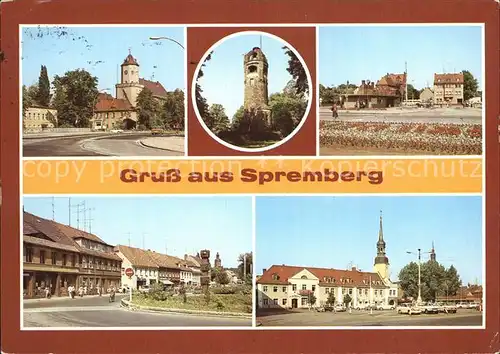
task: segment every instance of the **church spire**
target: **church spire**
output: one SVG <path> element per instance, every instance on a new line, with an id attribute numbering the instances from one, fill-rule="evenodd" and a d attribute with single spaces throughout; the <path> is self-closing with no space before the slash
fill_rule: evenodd
<path id="1" fill-rule="evenodd" d="M 383 237 L 383 226 L 382 211 L 380 211 L 379 230 L 379 235 L 377 245 L 377 255 L 375 258 L 375 264 L 389 264 L 388 257 L 387 259 L 386 252 L 386 244 Z"/>
<path id="2" fill-rule="evenodd" d="M 431 261 L 436 261 L 436 255 L 434 245 L 434 241 L 432 241 L 432 247 L 431 251 L 430 256 Z"/>

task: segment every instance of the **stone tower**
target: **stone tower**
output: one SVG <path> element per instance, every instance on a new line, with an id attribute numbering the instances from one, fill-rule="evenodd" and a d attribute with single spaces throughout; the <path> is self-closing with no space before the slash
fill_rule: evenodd
<path id="1" fill-rule="evenodd" d="M 125 99 L 129 101 L 133 107 L 136 107 L 137 97 L 144 87 L 144 86 L 139 83 L 139 65 L 137 61 L 131 54 L 129 49 L 129 54 L 121 65 L 121 78 L 120 83 L 116 85 L 116 99 Z"/>
<path id="2" fill-rule="evenodd" d="M 271 125 L 271 113 L 268 104 L 268 62 L 266 56 L 259 47 L 255 47 L 244 56 L 244 107 L 245 111 L 253 111 L 258 114 L 258 113 L 263 114 L 267 124 Z"/>
<path id="3" fill-rule="evenodd" d="M 436 261 L 436 255 L 434 246 L 434 242 L 432 242 L 432 247 L 430 255 L 430 260 L 432 261 Z"/>
<path id="4" fill-rule="evenodd" d="M 220 268 L 222 267 L 222 263 L 220 257 L 219 258 L 219 254 L 217 251 L 216 256 L 216 257 L 214 261 L 214 267 L 216 268 Z"/>
<path id="5" fill-rule="evenodd" d="M 380 214 L 379 235 L 377 245 L 377 255 L 374 262 L 374 272 L 378 273 L 385 280 L 389 280 L 389 261 L 386 255 L 386 244 L 383 237 L 383 233 L 382 210 Z"/>

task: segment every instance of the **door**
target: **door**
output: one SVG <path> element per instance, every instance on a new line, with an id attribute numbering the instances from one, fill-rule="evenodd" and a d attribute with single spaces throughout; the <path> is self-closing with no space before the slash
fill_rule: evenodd
<path id="1" fill-rule="evenodd" d="M 298 300 L 296 299 L 292 299 L 292 308 L 297 308 L 298 306 Z"/>

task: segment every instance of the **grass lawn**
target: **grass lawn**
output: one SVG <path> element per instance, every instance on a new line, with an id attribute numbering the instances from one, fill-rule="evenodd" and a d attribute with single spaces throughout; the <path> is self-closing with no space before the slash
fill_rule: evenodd
<path id="1" fill-rule="evenodd" d="M 186 304 L 183 302 L 183 298 L 180 296 L 171 296 L 164 300 L 155 300 L 142 294 L 138 294 L 133 297 L 132 301 L 133 305 L 173 309 L 198 310 L 203 311 L 229 312 L 244 313 L 252 313 L 252 294 L 211 294 L 209 303 L 207 304 L 203 295 L 196 295 L 188 296 Z"/>

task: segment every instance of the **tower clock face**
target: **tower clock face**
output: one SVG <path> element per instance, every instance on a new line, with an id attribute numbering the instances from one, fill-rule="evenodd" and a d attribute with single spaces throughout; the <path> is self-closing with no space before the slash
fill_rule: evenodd
<path id="1" fill-rule="evenodd" d="M 124 74 L 128 74 L 128 70 L 126 70 L 125 69 Z"/>

